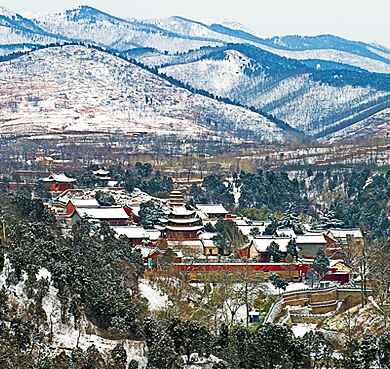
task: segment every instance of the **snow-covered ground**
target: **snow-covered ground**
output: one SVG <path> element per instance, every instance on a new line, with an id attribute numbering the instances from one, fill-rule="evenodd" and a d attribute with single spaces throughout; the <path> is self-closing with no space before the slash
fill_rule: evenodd
<path id="1" fill-rule="evenodd" d="M 159 310 L 167 308 L 170 304 L 168 297 L 166 294 L 164 294 L 155 287 L 150 286 L 152 285 L 145 279 L 140 281 L 139 286 L 141 294 L 143 297 L 147 298 L 148 302 L 148 307 L 150 311 Z"/>
<path id="2" fill-rule="evenodd" d="M 53 334 L 51 348 L 59 351 L 64 349 L 70 350 L 78 346 L 84 350 L 93 345 L 100 351 L 106 354 L 116 346 L 119 342 L 123 343 L 128 356 L 128 360 L 134 359 L 138 361 L 143 368 L 146 364 L 145 349 L 145 344 L 139 341 L 123 340 L 119 341 L 106 339 L 90 332 L 98 331 L 83 315 L 76 330 L 72 319 L 66 324 L 61 323 L 61 305 L 57 295 L 58 291 L 53 285 L 51 278 L 51 274 L 46 268 L 41 268 L 36 275 L 37 279 L 46 278 L 49 282 L 49 293 L 42 299 L 42 306 L 46 314 L 48 329 L 52 330 Z M 28 274 L 24 273 L 20 282 L 16 285 L 12 285 L 7 287 L 9 298 L 19 305 L 21 309 L 24 309 L 30 301 L 25 292 L 25 282 Z M 0 275 L 0 287 L 4 286 L 7 278 L 9 274 L 12 270 L 7 256 L 5 259 L 5 265 Z"/>
<path id="3" fill-rule="evenodd" d="M 81 46 L 66 46 L 39 50 L 12 60 L 0 63 L 0 79 L 2 83 L 2 102 L 5 108 L 0 111 L 0 134 L 22 133 L 37 134 L 79 131 L 92 132 L 107 132 L 125 134 L 133 132 L 151 132 L 159 134 L 171 134 L 208 133 L 217 126 L 226 134 L 233 134 L 238 130 L 247 130 L 259 135 L 265 140 L 282 140 L 286 137 L 284 131 L 264 116 L 243 108 L 205 97 L 176 86 L 148 71 L 108 53 Z"/>
<path id="4" fill-rule="evenodd" d="M 285 291 L 277 289 L 271 284 L 273 283 L 267 282 L 265 285 L 270 293 L 274 295 L 278 295 L 281 293 L 285 292 L 289 292 L 306 289 L 307 289 L 311 288 L 306 284 L 302 282 L 296 283 L 289 283 L 289 285 L 287 286 Z"/>
<path id="5" fill-rule="evenodd" d="M 301 337 L 306 333 L 311 332 L 309 331 L 315 330 L 316 326 L 316 324 L 312 324 L 300 323 L 298 324 L 293 324 L 291 328 L 293 332 L 296 337 Z"/>

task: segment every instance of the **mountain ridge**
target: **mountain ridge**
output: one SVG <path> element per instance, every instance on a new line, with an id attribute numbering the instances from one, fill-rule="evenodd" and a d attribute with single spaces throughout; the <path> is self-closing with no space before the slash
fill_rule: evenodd
<path id="1" fill-rule="evenodd" d="M 290 36 L 262 38 L 241 25 L 226 21 L 217 24 L 213 20 L 197 21 L 178 16 L 167 18 L 138 20 L 134 18 L 121 18 L 89 6 L 81 6 L 58 13 L 31 14 L 29 19 L 3 9 L 2 23 L 6 24 L 7 35 L 0 46 L 0 55 L 15 54 L 49 44 L 59 45 L 76 43 L 96 45 L 115 55 L 130 59 L 169 82 L 195 93 L 260 114 L 284 130 L 300 135 L 304 132 L 310 137 L 322 137 L 325 131 L 333 134 L 337 127 L 344 127 L 346 121 L 353 126 L 361 119 L 368 120 L 367 112 L 379 113 L 386 108 L 390 93 L 390 50 L 382 46 L 347 40 L 333 35 L 307 36 Z"/>
<path id="2" fill-rule="evenodd" d="M 39 49 L 0 63 L 0 79 L 5 80 L 5 73 L 10 81 L 4 84 L 4 89 L 0 129 L 1 134 L 8 133 L 14 129 L 31 133 L 86 130 L 121 131 L 154 130 L 172 133 L 193 132 L 199 130 L 212 133 L 224 132 L 233 136 L 245 133 L 266 141 L 288 139 L 289 134 L 283 133 L 283 129 L 263 115 L 249 109 L 200 95 L 183 87 L 175 86 L 166 79 L 121 58 L 91 46 L 75 45 L 66 45 Z M 16 91 L 16 80 L 21 87 L 24 83 L 26 93 Z M 41 92 L 44 85 L 47 92 Z M 67 68 L 59 69 L 59 64 Z M 40 75 L 45 77 L 36 78 Z"/>

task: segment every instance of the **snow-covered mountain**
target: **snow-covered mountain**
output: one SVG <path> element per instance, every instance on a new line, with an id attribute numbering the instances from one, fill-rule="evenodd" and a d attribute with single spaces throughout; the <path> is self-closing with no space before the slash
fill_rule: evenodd
<path id="1" fill-rule="evenodd" d="M 235 21 L 215 20 L 197 21 L 175 16 L 169 18 L 144 20 L 117 17 L 87 6 L 81 6 L 77 8 L 57 13 L 27 14 L 23 17 L 4 8 L 0 8 L 0 56 L 14 52 L 32 49 L 40 45 L 84 42 L 100 46 L 111 53 L 118 53 L 174 78 L 189 86 L 264 112 L 276 123 L 285 123 L 313 137 L 326 137 L 340 130 L 353 129 L 361 120 L 378 121 L 369 119 L 390 107 L 390 68 L 390 50 L 380 45 L 351 41 L 330 35 L 311 37 L 292 36 L 263 38 Z M 235 123 L 237 128 L 250 125 L 239 120 Z M 182 114 L 192 115 L 190 110 Z"/>
<path id="2" fill-rule="evenodd" d="M 43 45 L 60 41 L 63 38 L 54 36 L 43 30 L 32 21 L 23 17 L 20 15 L 9 10 L 2 6 L 0 6 L 0 55 L 8 54 L 14 52 L 28 50 L 38 45 Z"/>
<path id="3" fill-rule="evenodd" d="M 102 46 L 120 51 L 142 47 L 149 47 L 172 53 L 186 51 L 206 45 L 223 45 L 220 40 L 207 37 L 186 36 L 176 33 L 168 28 L 164 29 L 158 26 L 158 22 L 155 24 L 140 20 L 119 18 L 87 6 L 80 6 L 78 8 L 59 13 L 39 15 L 32 19 L 37 25 L 48 32 L 57 34 L 76 41 L 81 41 L 93 43 Z"/>
<path id="4" fill-rule="evenodd" d="M 158 67 L 160 71 L 184 82 L 198 89 L 204 89 L 218 96 L 226 97 L 247 106 L 253 106 L 275 116 L 293 127 L 313 136 L 322 136 L 355 123 L 390 106 L 390 77 L 373 75 L 369 73 L 346 69 L 342 70 L 321 70 L 321 63 L 314 69 L 300 62 L 279 57 L 249 45 L 231 44 L 225 47 L 210 48 L 164 59 L 164 63 Z M 156 66 L 156 53 L 148 52 L 135 56 L 138 60 Z"/>
<path id="5" fill-rule="evenodd" d="M 114 55 L 89 47 L 74 45 L 73 46 L 51 47 L 33 51 L 17 58 L 0 63 L 0 79 L 2 83 L 2 94 L 0 114 L 0 134 L 33 134 L 55 132 L 91 131 L 96 132 L 115 132 L 122 133 L 140 131 L 163 133 L 184 133 L 205 132 L 235 135 L 246 132 L 265 140 L 281 140 L 289 137 L 289 133 L 285 131 L 274 122 L 256 112 L 194 93 L 169 82 L 163 78 Z"/>
<path id="6" fill-rule="evenodd" d="M 85 5 L 74 9 L 52 14 L 26 14 L 32 23 L 49 34 L 55 34 L 60 38 L 85 41 L 122 51 L 134 48 L 154 48 L 162 53 L 167 52 L 172 54 L 198 49 L 203 46 L 220 46 L 229 43 L 247 43 L 278 55 L 310 62 L 319 60 L 334 63 L 347 65 L 379 73 L 390 73 L 390 50 L 378 45 L 346 40 L 342 38 L 330 35 L 322 35 L 313 37 L 293 36 L 266 38 L 260 36 L 237 22 L 222 20 L 215 20 L 197 21 L 176 16 L 163 19 L 140 19 L 116 17 Z"/>

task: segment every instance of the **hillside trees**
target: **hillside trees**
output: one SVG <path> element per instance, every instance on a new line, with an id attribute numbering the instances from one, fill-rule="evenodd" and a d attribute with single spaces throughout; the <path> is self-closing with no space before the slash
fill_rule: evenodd
<path id="1" fill-rule="evenodd" d="M 62 317 L 65 322 L 72 316 L 76 327 L 82 314 L 88 313 L 88 317 L 101 328 L 116 330 L 128 336 L 134 337 L 140 334 L 140 317 L 142 313 L 142 306 L 139 302 L 138 289 L 138 278 L 142 275 L 144 268 L 140 253 L 131 249 L 130 245 L 118 239 L 106 223 L 95 229 L 84 219 L 73 226 L 71 237 L 65 238 L 56 228 L 51 226 L 50 214 L 44 214 L 47 209 L 38 207 L 42 213 L 40 215 L 33 211 L 30 218 L 24 216 L 24 209 L 19 197 L 2 197 L 2 204 L 9 204 L 5 217 L 7 224 L 6 230 L 8 239 L 4 249 L 11 266 L 7 281 L 8 285 L 15 285 L 24 279 L 28 293 L 36 300 L 33 311 L 42 311 L 41 305 L 44 294 L 41 284 L 35 276 L 42 267 L 50 271 L 53 284 L 58 290 L 58 296 L 61 302 Z M 30 202 L 26 200 L 28 206 L 39 203 L 35 198 Z"/>
<path id="2" fill-rule="evenodd" d="M 219 175 L 212 174 L 205 177 L 201 187 L 197 186 L 195 183 L 191 185 L 190 191 L 190 195 L 195 203 L 202 204 L 215 204 L 234 205 L 234 200 L 232 184 L 230 183 L 225 183 L 223 177 Z"/>
<path id="3" fill-rule="evenodd" d="M 307 200 L 301 191 L 301 187 L 299 183 L 296 179 L 290 180 L 286 172 L 278 172 L 270 171 L 264 172 L 260 168 L 257 173 L 247 173 L 242 171 L 239 176 L 238 179 L 242 185 L 241 190 L 241 196 L 239 200 L 240 207 L 245 208 L 253 206 L 259 208 L 265 206 L 273 210 L 277 210 L 286 211 L 289 207 L 291 203 L 295 204 L 297 213 L 307 210 L 308 204 Z"/>
<path id="4" fill-rule="evenodd" d="M 383 319 L 384 326 L 388 327 L 390 316 L 390 247 L 389 240 L 382 239 L 373 245 L 370 251 L 371 256 L 368 262 L 368 278 L 372 287 L 374 296 L 376 297 L 378 304 L 377 304 L 379 312 Z"/>

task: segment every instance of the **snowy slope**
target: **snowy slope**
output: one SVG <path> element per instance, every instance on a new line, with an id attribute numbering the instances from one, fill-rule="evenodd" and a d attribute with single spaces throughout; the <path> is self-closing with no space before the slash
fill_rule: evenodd
<path id="1" fill-rule="evenodd" d="M 370 72 L 381 73 L 390 73 L 390 63 L 387 61 L 376 60 L 365 56 L 361 56 L 350 52 L 332 49 L 328 49 L 300 50 L 287 50 L 270 47 L 263 45 L 261 48 L 275 54 L 286 57 L 301 60 L 308 60 L 312 59 L 330 61 L 338 63 L 345 64 L 364 69 Z M 386 60 L 390 55 L 390 53 L 384 53 L 386 56 Z"/>
<path id="2" fill-rule="evenodd" d="M 58 34 L 74 40 L 82 40 L 118 50 L 125 50 L 137 47 L 150 47 L 158 49 L 162 51 L 166 50 L 173 53 L 187 51 L 190 49 L 198 48 L 207 44 L 220 46 L 221 42 L 217 40 L 205 40 L 195 37 L 191 38 L 185 37 L 147 22 L 130 19 L 124 19 L 112 16 L 108 14 L 87 6 L 81 6 L 64 12 L 49 14 L 37 15 L 32 20 L 40 27 L 44 29 L 48 32 Z"/>
<path id="3" fill-rule="evenodd" d="M 61 38 L 54 37 L 43 30 L 30 20 L 25 18 L 18 14 L 0 5 L 0 43 L 2 47 L 0 50 L 0 55 L 20 50 L 24 46 L 28 48 L 28 46 L 46 44 L 59 41 Z M 15 45 L 20 45 L 19 50 Z M 14 46 L 7 48 L 4 46 L 10 46 Z"/>
<path id="4" fill-rule="evenodd" d="M 95 49 L 82 46 L 66 46 L 42 49 L 12 60 L 0 63 L 0 79 L 2 83 L 2 94 L 0 116 L 0 133 L 24 133 L 28 134 L 53 132 L 74 131 L 122 132 L 145 131 L 161 133 L 190 133 L 204 131 L 220 131 L 224 134 L 235 134 L 239 131 L 251 131 L 256 137 L 268 140 L 281 140 L 288 136 L 274 123 L 261 115 L 242 108 L 205 97 L 175 86 L 150 72 L 115 56 Z"/>
<path id="5" fill-rule="evenodd" d="M 144 20 L 131 18 L 119 18 L 87 6 L 80 7 L 62 12 L 49 14 L 25 14 L 35 25 L 49 33 L 56 34 L 60 37 L 86 41 L 123 51 L 128 49 L 149 47 L 154 48 L 162 52 L 167 51 L 172 54 L 193 50 L 206 46 L 216 46 L 228 43 L 247 43 L 282 56 L 303 60 L 320 60 L 341 63 L 365 69 L 372 72 L 385 73 L 390 73 L 390 51 L 382 46 L 346 40 L 332 35 L 322 35 L 314 37 L 288 36 L 267 39 L 258 35 L 237 22 L 225 20 L 213 20 L 197 21 L 175 16 L 169 18 Z"/>
<path id="6" fill-rule="evenodd" d="M 390 132 L 390 108 L 381 111 L 371 116 L 360 121 L 345 128 L 339 130 L 333 133 L 328 134 L 320 139 L 324 141 L 330 140 L 331 141 L 336 141 L 346 139 L 363 138 L 369 136 L 375 136 L 382 139 L 386 137 L 388 138 L 388 132 Z"/>
<path id="7" fill-rule="evenodd" d="M 208 49 L 208 56 L 205 50 L 203 55 L 199 57 L 198 52 L 194 53 L 193 58 L 188 55 L 179 60 L 167 62 L 168 65 L 159 70 L 198 89 L 204 89 L 216 95 L 229 98 L 248 106 L 253 106 L 268 112 L 292 126 L 309 134 L 314 135 L 339 124 L 341 120 L 360 113 L 369 108 L 390 100 L 390 88 L 373 87 L 362 82 L 356 82 L 356 76 L 360 77 L 360 74 L 344 77 L 340 83 L 329 83 L 329 75 L 322 75 L 320 71 L 316 71 L 315 79 L 313 75 L 314 71 L 294 62 L 280 58 L 270 62 L 270 57 L 261 53 L 254 54 L 254 49 L 243 46 L 230 45 L 221 51 L 220 47 L 213 53 Z M 152 60 L 151 56 L 142 55 L 141 60 Z M 370 81 L 370 74 L 365 76 Z M 338 78 L 337 73 L 333 78 Z"/>
<path id="8" fill-rule="evenodd" d="M 390 74 L 390 50 L 380 45 L 351 41 L 330 35 L 322 35 L 313 37 L 291 36 L 267 38 L 261 37 L 237 22 L 225 20 L 213 20 L 197 21 L 176 16 L 168 18 L 143 20 L 117 17 L 88 6 L 82 6 L 58 13 L 25 14 L 24 17 L 4 8 L 0 7 L 0 56 L 19 51 L 26 51 L 38 45 L 71 41 L 92 43 L 135 59 L 193 87 L 265 111 L 295 128 L 316 137 L 322 137 L 349 126 L 356 128 L 359 121 L 370 117 L 387 108 L 390 92 L 389 87 L 382 88 L 377 76 L 362 78 L 354 76 L 339 84 L 329 80 L 329 75 L 322 78 L 319 72 L 333 69 L 376 72 Z M 91 100 L 102 105 L 83 103 L 90 107 L 86 110 L 80 109 L 59 108 L 63 102 L 47 102 L 48 106 L 42 106 L 43 102 L 26 105 L 34 105 L 22 119 L 36 119 L 38 106 L 42 127 L 35 127 L 33 131 L 60 130 L 123 130 L 126 121 L 129 129 L 135 129 L 140 124 L 148 129 L 171 131 L 169 123 L 183 131 L 192 131 L 189 127 L 201 125 L 205 130 L 211 127 L 223 130 L 228 126 L 231 131 L 248 130 L 259 132 L 265 137 L 278 139 L 282 136 L 274 131 L 274 124 L 265 125 L 265 130 L 257 129 L 268 120 L 256 114 L 255 122 L 248 117 L 252 114 L 245 110 L 230 112 L 226 124 L 221 126 L 222 120 L 214 101 L 211 110 L 202 104 L 195 109 L 192 105 L 176 103 L 171 115 L 160 105 L 138 103 L 130 111 L 125 97 L 113 98 L 107 96 L 103 99 L 98 98 Z M 4 105 L 16 115 L 15 109 L 24 106 L 18 101 L 10 100 Z M 117 94 L 114 83 L 104 93 L 111 89 L 111 95 Z M 90 109 L 95 111 L 87 117 L 81 113 Z M 151 86 L 145 86 L 144 97 L 148 96 Z M 52 114 L 41 116 L 48 107 Z M 120 83 L 119 95 L 125 94 Z M 21 130 L 25 129 L 25 123 L 21 123 Z M 177 106 L 181 113 L 174 113 Z M 252 48 L 249 54 L 244 49 Z M 96 78 L 91 71 L 91 77 Z"/>

